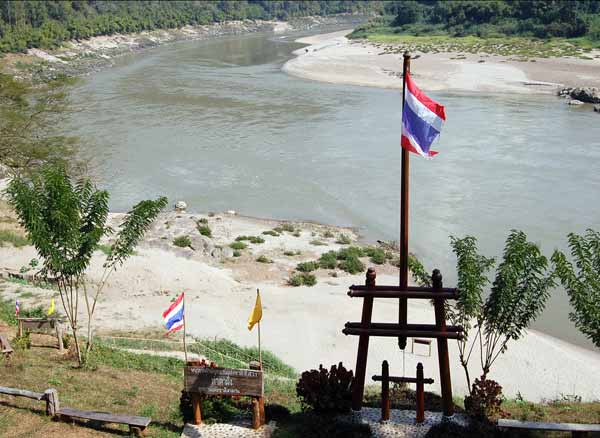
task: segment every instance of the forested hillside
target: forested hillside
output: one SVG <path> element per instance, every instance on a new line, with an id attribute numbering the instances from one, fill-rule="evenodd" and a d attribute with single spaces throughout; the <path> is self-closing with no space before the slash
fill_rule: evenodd
<path id="1" fill-rule="evenodd" d="M 353 36 L 361 37 L 375 31 L 379 32 L 404 33 L 416 35 L 441 35 L 460 36 L 475 35 L 481 37 L 524 36 L 539 38 L 561 37 L 566 38 L 585 37 L 593 41 L 600 41 L 600 1 L 596 0 L 457 0 L 453 1 L 439 0 L 400 0 L 387 5 L 387 11 L 391 15 L 377 19 L 357 30 Z"/>
<path id="2" fill-rule="evenodd" d="M 275 19 L 284 20 L 295 17 L 344 13 L 369 12 L 382 12 L 385 2 L 379 1 L 350 0 L 340 1 L 277 1 L 255 0 L 221 1 L 109 1 L 94 0 L 60 1 L 17 0 L 13 1 L 0 0 L 0 52 L 18 52 L 33 47 L 50 48 L 70 39 L 79 39 L 116 33 L 128 33 L 161 28 L 172 28 L 188 25 L 197 25 L 230 20 L 259 19 L 268 20 Z"/>

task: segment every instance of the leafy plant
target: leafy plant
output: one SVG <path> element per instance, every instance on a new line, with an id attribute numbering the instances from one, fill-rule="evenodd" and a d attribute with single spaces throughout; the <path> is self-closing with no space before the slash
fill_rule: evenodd
<path id="1" fill-rule="evenodd" d="M 328 251 L 328 252 L 321 254 L 320 258 L 319 259 L 319 264 L 321 268 L 326 269 L 335 269 L 337 266 L 337 253 L 334 251 Z"/>
<path id="2" fill-rule="evenodd" d="M 256 260 L 257 262 L 262 263 L 266 263 L 268 264 L 273 263 L 273 260 L 272 260 L 264 255 L 260 255 Z"/>
<path id="3" fill-rule="evenodd" d="M 100 281 L 94 284 L 87 279 L 86 272 L 94 252 L 101 238 L 113 231 L 107 224 L 109 193 L 103 190 L 97 190 L 89 179 L 82 179 L 74 185 L 64 167 L 46 165 L 30 179 L 19 176 L 12 179 L 7 190 L 8 198 L 29 238 L 43 260 L 42 274 L 55 277 L 63 306 L 72 331 L 78 362 L 82 365 L 82 356 L 78 334 L 78 324 L 80 297 L 84 300 L 88 316 L 86 355 L 92 347 L 92 325 L 96 304 L 109 277 L 131 254 L 157 215 L 167 204 L 167 198 L 160 198 L 154 201 L 143 201 L 134 206 L 120 225 L 111 254 L 107 256 Z"/>
<path id="4" fill-rule="evenodd" d="M 212 237 L 212 231 L 210 227 L 206 224 L 202 223 L 203 222 L 198 221 L 197 225 L 197 229 L 200 234 L 207 237 Z"/>
<path id="5" fill-rule="evenodd" d="M 323 232 L 323 237 L 326 238 L 333 238 L 334 236 L 334 234 L 329 230 L 327 230 L 324 234 Z"/>
<path id="6" fill-rule="evenodd" d="M 229 247 L 235 250 L 242 250 L 247 248 L 247 244 L 243 242 L 239 241 L 234 241 L 236 242 L 232 242 L 229 246 L 231 246 Z"/>
<path id="7" fill-rule="evenodd" d="M 281 236 L 279 235 L 281 234 L 274 230 L 267 230 L 262 232 L 263 235 L 269 235 L 275 237 Z"/>
<path id="8" fill-rule="evenodd" d="M 304 411 L 305 410 L 311 409 L 318 413 L 346 413 L 350 411 L 352 394 L 351 390 L 353 379 L 353 375 L 352 371 L 346 370 L 341 361 L 337 366 L 333 365 L 329 371 L 319 364 L 319 370 L 311 370 L 303 372 L 300 379 L 297 384 L 296 389 L 297 395 L 301 398 Z"/>
<path id="9" fill-rule="evenodd" d="M 254 244 L 261 244 L 265 242 L 265 241 L 262 237 L 258 236 L 249 236 L 241 235 L 243 236 L 238 236 L 235 240 L 239 242 L 244 241 L 248 241 Z"/>
<path id="10" fill-rule="evenodd" d="M 178 247 L 185 248 L 191 247 L 192 243 L 191 238 L 188 236 L 184 235 L 182 236 L 178 236 L 173 239 L 173 245 Z"/>
<path id="11" fill-rule="evenodd" d="M 350 237 L 344 234 L 340 234 L 337 240 L 336 239 L 336 243 L 343 245 L 347 245 L 351 244 L 351 241 Z"/>
<path id="12" fill-rule="evenodd" d="M 296 254 L 296 252 L 287 250 L 282 253 L 286 256 L 295 256 Z"/>
<path id="13" fill-rule="evenodd" d="M 294 225 L 289 223 L 284 223 L 280 225 L 281 226 L 275 228 L 276 232 L 278 230 L 282 230 L 278 232 L 281 232 L 283 231 L 293 233 L 295 230 Z"/>
<path id="14" fill-rule="evenodd" d="M 11 345 L 14 349 L 19 350 L 27 350 L 31 348 L 31 341 L 30 332 L 26 331 L 20 336 L 15 336 L 11 341 Z"/>
<path id="15" fill-rule="evenodd" d="M 384 250 L 380 248 L 370 247 L 365 250 L 366 255 L 370 257 L 371 262 L 380 265 L 385 263 L 387 259 L 386 254 Z"/>
<path id="16" fill-rule="evenodd" d="M 310 273 L 302 272 L 303 273 L 298 273 L 291 276 L 288 280 L 288 284 L 292 286 L 296 287 L 304 285 L 309 286 L 314 286 L 317 282 L 316 276 Z"/>
<path id="17" fill-rule="evenodd" d="M 240 257 L 242 255 L 241 251 L 237 250 L 234 250 L 232 255 L 234 256 L 232 257 Z"/>
<path id="18" fill-rule="evenodd" d="M 470 395 L 466 396 L 464 400 L 465 409 L 469 416 L 479 420 L 492 420 L 496 419 L 503 414 L 501 407 L 503 401 L 502 388 L 495 380 L 487 379 L 483 375 L 480 379 L 476 379 L 470 391 Z"/>
<path id="19" fill-rule="evenodd" d="M 342 270 L 351 274 L 356 274 L 362 272 L 364 272 L 366 268 L 364 264 L 355 256 L 349 256 L 341 261 L 338 266 Z"/>
<path id="20" fill-rule="evenodd" d="M 319 267 L 319 263 L 314 261 L 310 261 L 312 262 L 306 262 L 300 263 L 296 266 L 296 270 L 300 271 L 301 272 L 311 272 L 317 270 Z"/>

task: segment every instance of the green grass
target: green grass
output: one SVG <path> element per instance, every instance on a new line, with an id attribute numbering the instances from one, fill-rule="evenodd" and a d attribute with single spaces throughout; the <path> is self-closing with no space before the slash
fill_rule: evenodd
<path id="1" fill-rule="evenodd" d="M 25 237 L 13 231 L 4 229 L 6 230 L 0 230 L 0 247 L 6 245 L 4 244 L 9 243 L 16 247 L 23 247 L 29 245 L 29 240 Z"/>
<path id="2" fill-rule="evenodd" d="M 241 241 L 234 241 L 236 242 L 232 242 L 229 246 L 231 246 L 229 247 L 235 250 L 242 250 L 247 248 L 248 246 L 247 244 Z"/>
<path id="3" fill-rule="evenodd" d="M 244 241 L 249 241 L 250 243 L 257 244 L 261 244 L 265 242 L 264 238 L 263 238 L 259 236 L 250 236 L 240 235 L 242 236 L 238 236 L 235 240 L 239 242 Z"/>
<path id="4" fill-rule="evenodd" d="M 344 234 L 340 234 L 338 237 L 338 240 L 337 238 L 336 243 L 343 245 L 347 245 L 351 244 L 351 238 Z"/>
<path id="5" fill-rule="evenodd" d="M 184 248 L 185 247 L 190 247 L 192 243 L 192 242 L 189 236 L 179 236 L 174 238 L 173 242 L 172 242 L 175 246 Z"/>
<path id="6" fill-rule="evenodd" d="M 112 252 L 112 245 L 104 244 L 98 244 L 97 246 L 97 250 L 101 251 L 103 253 L 107 256 L 110 256 Z"/>

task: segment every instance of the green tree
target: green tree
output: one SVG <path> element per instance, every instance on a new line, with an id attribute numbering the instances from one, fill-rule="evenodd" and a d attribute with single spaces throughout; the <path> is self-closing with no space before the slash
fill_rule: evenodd
<path id="1" fill-rule="evenodd" d="M 551 258 L 561 283 L 567 292 L 573 310 L 569 315 L 570 319 L 574 322 L 577 328 L 600 349 L 600 233 L 589 228 L 584 235 L 569 233 L 568 239 L 571 256 L 575 265 L 560 251 L 556 251 Z"/>
<path id="2" fill-rule="evenodd" d="M 120 226 L 114 243 L 104 264 L 104 272 L 99 282 L 94 284 L 85 276 L 92 257 L 102 237 L 114 231 L 107 225 L 109 195 L 107 191 L 97 189 L 89 179 L 82 179 L 74 183 L 62 166 L 46 165 L 30 178 L 19 176 L 12 179 L 7 190 L 8 197 L 31 241 L 43 261 L 43 273 L 56 281 L 65 313 L 72 331 L 79 364 L 82 365 L 92 345 L 92 322 L 96 304 L 109 277 L 130 255 L 160 211 L 167 205 L 167 198 L 161 197 L 154 201 L 142 201 L 132 208 Z M 86 351 L 82 354 L 78 323 L 81 299 L 85 302 L 88 318 Z"/>
<path id="3" fill-rule="evenodd" d="M 0 164 L 11 170 L 15 174 L 30 171 L 42 164 L 50 162 L 73 163 L 73 157 L 76 150 L 76 138 L 63 135 L 58 128 L 69 112 L 68 87 L 72 84 L 72 80 L 63 77 L 44 83 L 30 84 L 22 81 L 18 81 L 7 75 L 0 74 Z"/>
<path id="4" fill-rule="evenodd" d="M 507 350 L 510 340 L 518 340 L 523 336 L 526 330 L 542 311 L 550 294 L 550 289 L 554 284 L 554 273 L 549 271 L 547 258 L 542 255 L 538 246 L 527 240 L 527 236 L 522 231 L 512 230 L 507 238 L 501 262 L 496 270 L 495 278 L 488 297 L 484 302 L 483 297 L 488 280 L 486 273 L 493 265 L 494 261 L 478 254 L 475 238 L 471 237 L 460 239 L 452 238 L 452 246 L 457 258 L 457 267 L 460 296 L 457 304 L 449 313 L 450 320 L 454 323 L 462 324 L 465 329 L 465 339 L 459 343 L 461 362 L 466 372 L 467 383 L 471 384 L 467 366 L 475 345 L 479 345 L 482 374 L 481 380 L 485 380 L 497 358 Z M 474 337 L 470 336 L 470 332 L 476 327 L 477 331 Z"/>

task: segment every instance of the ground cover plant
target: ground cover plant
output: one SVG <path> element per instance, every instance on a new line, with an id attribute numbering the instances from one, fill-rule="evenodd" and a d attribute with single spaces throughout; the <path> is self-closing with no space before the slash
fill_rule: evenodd
<path id="1" fill-rule="evenodd" d="M 265 242 L 265 241 L 262 237 L 258 236 L 249 236 L 241 235 L 243 236 L 238 236 L 235 240 L 239 242 L 244 241 L 249 241 L 250 243 L 257 244 L 261 244 Z"/>
<path id="2" fill-rule="evenodd" d="M 187 248 L 191 247 L 192 243 L 191 238 L 188 236 L 184 235 L 182 236 L 178 236 L 173 239 L 173 245 L 182 248 Z"/>

